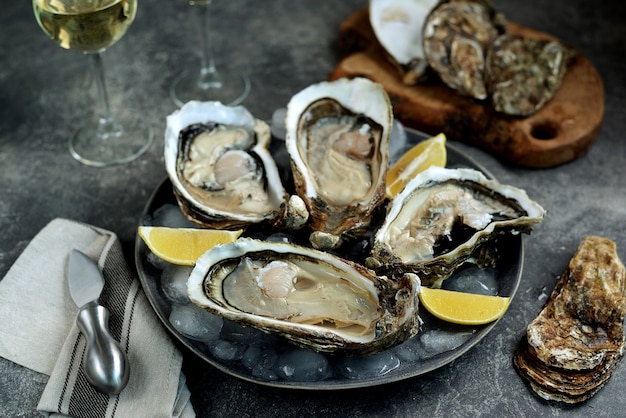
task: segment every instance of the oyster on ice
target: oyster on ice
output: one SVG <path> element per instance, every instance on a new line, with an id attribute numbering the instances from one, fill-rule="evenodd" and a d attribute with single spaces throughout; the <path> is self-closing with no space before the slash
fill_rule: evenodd
<path id="1" fill-rule="evenodd" d="M 188 280 L 188 295 L 195 304 L 227 319 L 284 337 L 298 345 L 320 351 L 332 352 L 337 350 L 362 354 L 374 353 L 399 343 L 414 335 L 418 328 L 418 302 L 419 280 L 414 274 L 408 274 L 394 281 L 381 277 L 360 265 L 318 250 L 282 242 L 269 242 L 245 238 L 241 238 L 233 243 L 214 247 L 199 258 Z"/>
<path id="2" fill-rule="evenodd" d="M 254 118 L 244 107 L 230 107 L 217 102 L 198 102 L 192 101 L 167 117 L 164 154 L 166 171 L 173 185 L 175 196 L 184 214 L 195 223 L 208 228 L 237 228 L 264 222 L 272 223 L 281 222 L 292 229 L 302 228 L 308 217 L 308 213 L 300 197 L 290 197 L 283 187 L 277 167 L 268 149 L 271 136 L 269 126 L 264 122 Z"/>
<path id="3" fill-rule="evenodd" d="M 514 356 L 514 365 L 521 376 L 528 381 L 534 392 L 544 399 L 575 403 L 587 400 L 600 390 L 608 380 L 623 356 L 625 339 L 624 320 L 626 313 L 626 270 L 618 255 L 615 242 L 607 238 L 589 235 L 581 243 L 554 288 L 549 299 L 541 313 L 528 325 L 526 334 Z"/>
<path id="4" fill-rule="evenodd" d="M 402 69 L 404 73 L 403 80 L 406 84 L 413 84 L 421 79 L 425 74 L 428 64 L 424 53 L 422 37 L 422 30 L 427 17 L 440 0 L 369 0 L 369 19 L 373 30 L 377 39 L 390 56 Z"/>
<path id="5" fill-rule="evenodd" d="M 525 191 L 487 179 L 481 172 L 473 169 L 449 169 L 437 167 L 431 167 L 415 177 L 390 203 L 383 225 L 376 233 L 371 254 L 366 264 L 382 273 L 391 274 L 395 271 L 412 272 L 418 275 L 424 285 L 437 287 L 463 263 L 470 261 L 482 266 L 490 265 L 494 255 L 488 251 L 483 251 L 486 243 L 503 233 L 530 232 L 535 224 L 539 223 L 545 214 L 543 208 L 528 197 Z"/>
<path id="6" fill-rule="evenodd" d="M 330 249 L 338 247 L 346 237 L 363 235 L 369 224 L 374 211 L 384 201 L 386 175 L 388 163 L 388 143 L 393 121 L 393 116 L 390 101 L 382 85 L 363 78 L 354 78 L 314 84 L 294 95 L 288 103 L 286 119 L 286 147 L 289 155 L 297 193 L 305 202 L 310 213 L 311 243 L 317 249 Z"/>

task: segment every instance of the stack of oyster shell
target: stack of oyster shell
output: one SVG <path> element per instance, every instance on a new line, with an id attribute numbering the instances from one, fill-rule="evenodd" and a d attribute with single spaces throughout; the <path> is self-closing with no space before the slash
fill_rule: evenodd
<path id="1" fill-rule="evenodd" d="M 510 115 L 528 116 L 539 110 L 551 99 L 563 80 L 568 64 L 574 52 L 556 40 L 540 40 L 511 35 L 507 30 L 506 16 L 496 10 L 489 0 L 370 0 L 370 22 L 376 37 L 387 53 L 389 60 L 397 65 L 405 83 L 414 84 L 425 80 L 433 72 L 444 83 L 459 93 L 480 100 L 488 100 L 496 111 Z"/>
<path id="2" fill-rule="evenodd" d="M 165 138 L 165 166 L 183 214 L 202 228 L 245 228 L 244 238 L 209 250 L 198 260 L 188 280 L 188 294 L 194 303 L 222 317 L 282 336 L 299 345 L 321 351 L 343 351 L 357 353 L 376 353 L 407 339 L 419 332 L 418 297 L 420 285 L 437 285 L 465 262 L 489 264 L 484 246 L 501 234 L 529 232 L 544 217 L 544 210 L 522 190 L 490 180 L 477 170 L 432 168 L 416 176 L 392 202 L 385 199 L 386 175 L 389 163 L 388 145 L 394 117 L 390 102 L 383 86 L 363 78 L 314 84 L 295 94 L 287 104 L 285 149 L 289 157 L 293 189 L 288 191 L 269 150 L 271 133 L 266 123 L 254 117 L 243 107 L 229 107 L 216 102 L 190 102 L 168 117 Z M 272 242 L 252 238 L 248 231 L 281 231 L 305 238 L 300 242 Z M 370 236 L 368 261 L 349 259 L 342 250 Z M 383 224 L 371 222 L 376 213 L 383 213 Z"/>
<path id="3" fill-rule="evenodd" d="M 545 399 L 573 403 L 585 401 L 598 392 L 609 379 L 623 355 L 625 339 L 623 325 L 626 309 L 626 271 L 617 253 L 615 242 L 606 238 L 588 235 L 582 242 L 557 283 L 546 305 L 537 318 L 528 325 L 527 333 L 514 357 L 514 364 L 521 376 L 527 380 L 534 392 Z"/>

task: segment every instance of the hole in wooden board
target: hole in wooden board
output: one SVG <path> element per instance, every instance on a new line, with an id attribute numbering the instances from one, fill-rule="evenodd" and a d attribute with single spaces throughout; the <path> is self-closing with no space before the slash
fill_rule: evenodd
<path id="1" fill-rule="evenodd" d="M 559 127 L 554 122 L 544 121 L 533 124 L 531 128 L 531 135 L 535 138 L 541 140 L 549 140 L 553 139 L 557 137 L 559 132 Z"/>

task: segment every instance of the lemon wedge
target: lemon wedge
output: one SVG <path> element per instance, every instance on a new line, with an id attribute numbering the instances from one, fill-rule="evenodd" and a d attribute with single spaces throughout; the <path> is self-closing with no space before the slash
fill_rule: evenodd
<path id="1" fill-rule="evenodd" d="M 447 290 L 422 287 L 419 294 L 419 298 L 423 307 L 434 316 L 445 321 L 457 324 L 466 325 L 480 325 L 492 322 L 502 317 L 507 310 L 510 302 L 510 297 L 505 297 L 484 295 L 467 293 Z"/>
<path id="2" fill-rule="evenodd" d="M 193 266 L 198 258 L 205 252 L 217 245 L 233 242 L 242 234 L 243 230 L 235 230 L 231 231 L 227 230 L 159 227 L 155 226 L 138 226 L 138 233 L 150 250 L 158 257 L 173 264 L 189 266 Z"/>
<path id="3" fill-rule="evenodd" d="M 419 173 L 431 166 L 436 166 L 445 167 L 447 159 L 446 142 L 446 138 L 445 134 L 441 133 L 419 143 L 409 150 L 397 161 L 390 167 L 387 174 L 386 187 L 386 195 L 390 200 L 401 191 L 405 187 L 407 183 Z"/>

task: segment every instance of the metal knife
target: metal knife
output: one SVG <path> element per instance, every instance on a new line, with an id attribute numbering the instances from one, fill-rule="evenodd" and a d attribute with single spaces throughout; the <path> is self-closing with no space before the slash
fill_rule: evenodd
<path id="1" fill-rule="evenodd" d="M 104 278 L 97 265 L 86 255 L 78 250 L 72 250 L 69 257 L 68 276 L 68 282 L 71 296 L 76 305 L 80 308 L 76 321 L 80 330 L 87 340 L 87 346 L 83 366 L 87 380 L 99 391 L 106 394 L 119 394 L 127 384 L 129 376 L 129 364 L 125 353 L 117 341 L 110 335 L 108 327 L 110 314 L 107 309 L 99 304 L 98 299 L 104 286 Z"/>

